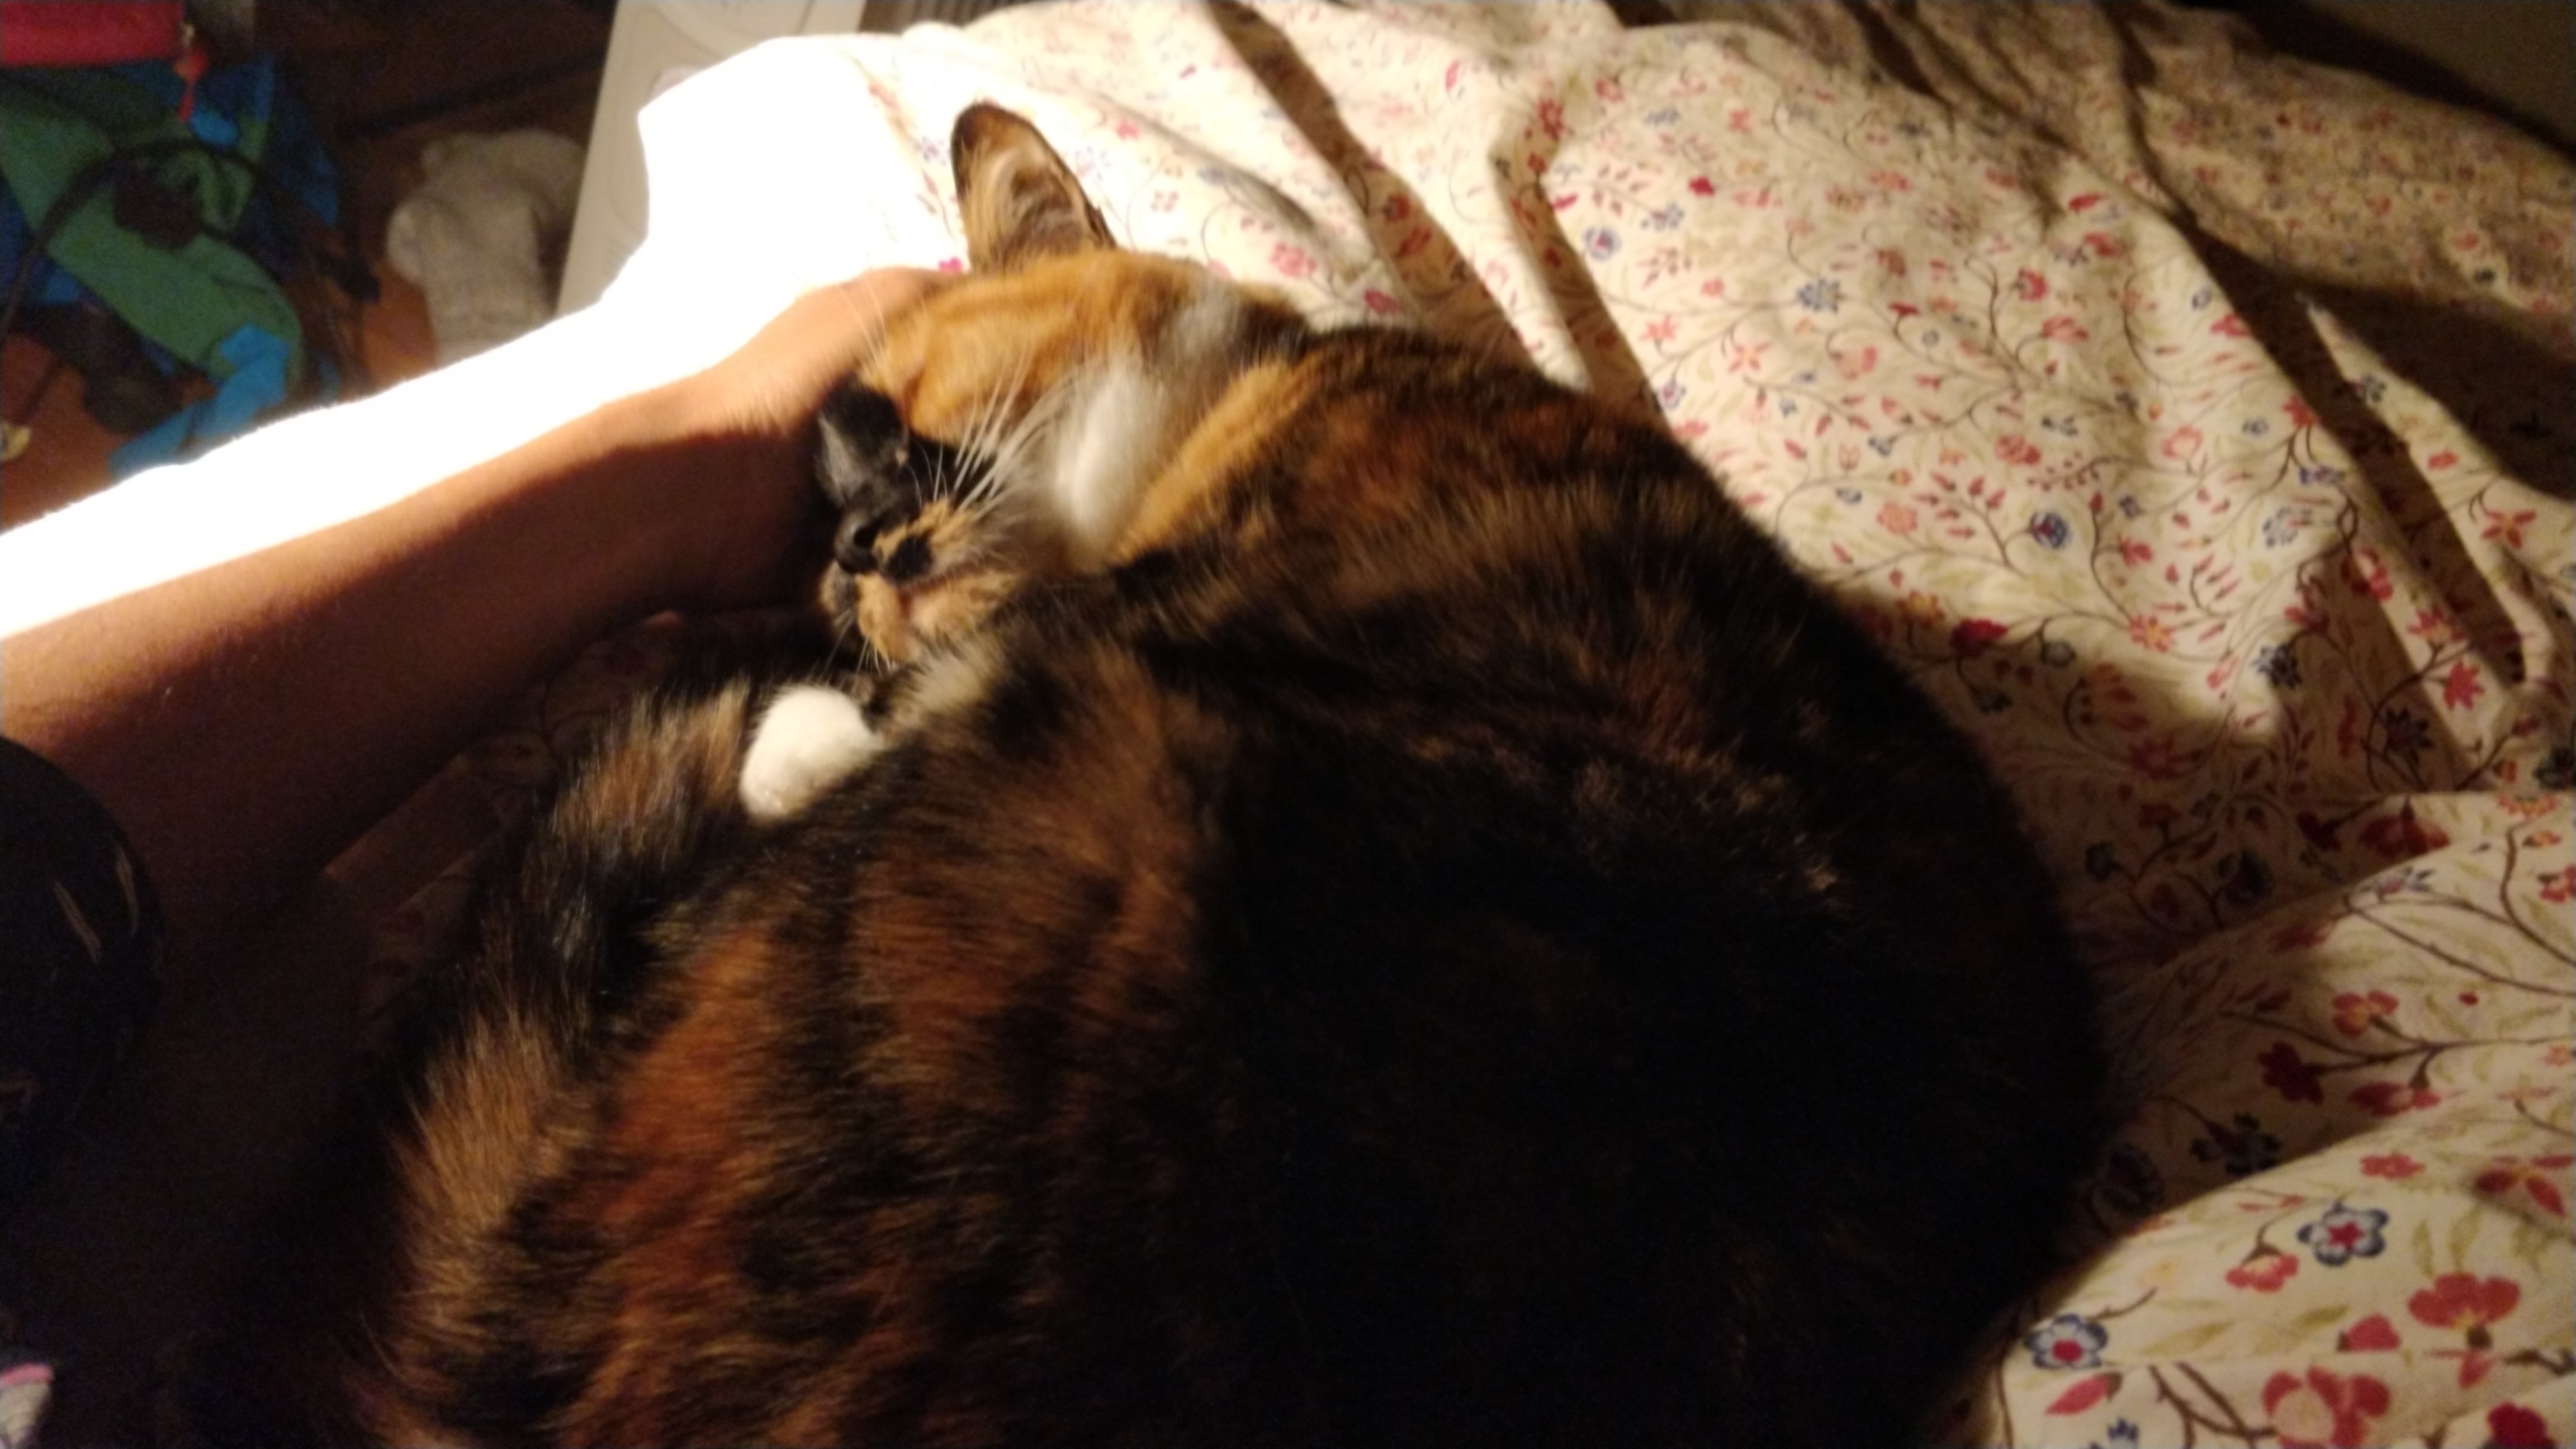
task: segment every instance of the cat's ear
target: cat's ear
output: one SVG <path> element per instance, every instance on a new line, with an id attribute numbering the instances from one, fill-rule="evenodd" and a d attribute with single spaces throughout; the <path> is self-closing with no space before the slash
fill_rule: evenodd
<path id="1" fill-rule="evenodd" d="M 1014 113 L 980 102 L 960 114 L 951 137 L 952 163 L 972 268 L 978 272 L 1007 271 L 1041 258 L 1117 246 L 1107 227 L 1068 168 L 1032 125 Z"/>

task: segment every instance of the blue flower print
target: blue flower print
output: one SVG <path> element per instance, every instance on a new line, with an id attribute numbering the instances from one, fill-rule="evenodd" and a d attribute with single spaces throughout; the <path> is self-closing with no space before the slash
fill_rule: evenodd
<path id="1" fill-rule="evenodd" d="M 2297 540 L 2301 531 L 2299 514 L 2287 508 L 2277 511 L 2264 521 L 2261 531 L 2262 541 L 2268 548 L 2281 548 Z"/>
<path id="2" fill-rule="evenodd" d="M 2133 1217 L 2143 1217 L 2155 1210 L 2163 1201 L 2164 1190 L 2161 1174 L 2151 1157 L 2131 1142 L 2117 1141 L 2112 1144 L 2095 1180 L 2099 1195 L 2116 1210 Z"/>
<path id="3" fill-rule="evenodd" d="M 1819 278 L 1810 281 L 1797 290 L 1796 299 L 1808 310 L 1816 312 L 1838 312 L 1840 297 L 1839 283 L 1831 279 Z"/>
<path id="4" fill-rule="evenodd" d="M 2373 889 L 2377 897 L 2384 900 L 2402 893 L 2430 893 L 2435 878 L 2433 870 L 2425 867 L 2406 867 L 2381 878 Z"/>
<path id="5" fill-rule="evenodd" d="M 2089 1445 L 2087 1449 L 2139 1449 L 2141 1441 L 2139 1427 L 2131 1421 L 2121 1417 L 2107 1427 L 2105 1439 L 2097 1444 Z"/>
<path id="6" fill-rule="evenodd" d="M 1676 378 L 1665 382 L 1656 391 L 1657 400 L 1665 410 L 1669 411 L 1677 408 L 1687 395 L 1687 389 Z"/>
<path id="7" fill-rule="evenodd" d="M 2565 790 L 2576 786 L 2576 749 L 2562 744 L 2554 749 L 2535 773 L 2536 780 L 2544 789 Z"/>
<path id="8" fill-rule="evenodd" d="M 2298 1240 L 2309 1245 L 2318 1263 L 2332 1268 L 2355 1258 L 2377 1257 L 2386 1246 L 2381 1231 L 2390 1219 L 2388 1213 L 2370 1208 L 2354 1209 L 2338 1203 L 2315 1222 L 2302 1226 L 2297 1233 Z"/>
<path id="9" fill-rule="evenodd" d="M 1620 240 L 1615 230 L 1602 226 L 1587 228 L 1582 237 L 1583 248 L 1587 256 L 1596 261 L 1606 260 L 1616 254 L 1620 246 Z"/>
<path id="10" fill-rule="evenodd" d="M 1642 224 L 1651 230 L 1669 230 L 1678 226 L 1684 218 L 1680 203 L 1670 203 L 1665 206 L 1642 217 Z"/>
<path id="11" fill-rule="evenodd" d="M 2257 417 L 2246 420 L 2242 426 L 2242 431 L 2247 437 L 2259 438 L 2269 434 L 2269 420 Z"/>
<path id="12" fill-rule="evenodd" d="M 2193 1159 L 2204 1161 L 2217 1161 L 2230 1176 L 2239 1178 L 2252 1175 L 2278 1165 L 2282 1146 L 2277 1137 L 2265 1130 L 2258 1119 L 2249 1114 L 2237 1113 L 2230 1124 L 2208 1123 L 2209 1135 L 2194 1139 L 2188 1146 Z"/>
<path id="13" fill-rule="evenodd" d="M 2052 550 L 2064 548 L 2071 539 L 2071 529 L 2062 516 L 2052 511 L 2035 513 L 2030 522 L 2029 528 L 2033 537 Z"/>
<path id="14" fill-rule="evenodd" d="M 2073 1313 L 2063 1313 L 2026 1334 L 2021 1341 L 2036 1365 L 2043 1368 L 2075 1370 L 2101 1367 L 2100 1352 L 2107 1345 L 2108 1333 L 2100 1324 Z"/>
<path id="15" fill-rule="evenodd" d="M 2374 374 L 2366 374 L 2354 382 L 2354 387 L 2365 403 L 2375 407 L 2381 403 L 2385 395 L 2386 385 L 2383 379 Z"/>
<path id="16" fill-rule="evenodd" d="M 1679 108 L 1667 106 L 1650 112 L 1644 117 L 1647 124 L 1657 126 L 1669 126 L 1677 123 L 1680 117 Z"/>
<path id="17" fill-rule="evenodd" d="M 2301 484 L 2310 486 L 2329 487 L 2339 486 L 2346 476 L 2341 469 L 2326 464 L 2310 464 L 2299 467 L 2298 477 Z"/>
<path id="18" fill-rule="evenodd" d="M 2388 710 L 2383 718 L 2385 742 L 2390 753 L 2404 755 L 2411 766 L 2416 757 L 2430 747 L 2430 726 L 2426 720 L 2402 708 Z"/>
<path id="19" fill-rule="evenodd" d="M 2213 298 L 2213 293 L 2211 289 L 2204 287 L 2194 291 L 2189 300 L 2189 306 L 2194 310 L 2205 309 Z"/>
<path id="20" fill-rule="evenodd" d="M 1842 502 L 1848 505 L 1857 505 L 1863 501 L 1864 496 L 1860 489 L 1845 486 L 1836 489 L 1836 497 Z"/>
<path id="21" fill-rule="evenodd" d="M 2252 662 L 2252 669 L 2259 675 L 2277 688 L 2286 689 L 2297 688 L 2302 682 L 2301 671 L 2292 647 L 2285 645 L 2267 645 L 2259 649 Z"/>

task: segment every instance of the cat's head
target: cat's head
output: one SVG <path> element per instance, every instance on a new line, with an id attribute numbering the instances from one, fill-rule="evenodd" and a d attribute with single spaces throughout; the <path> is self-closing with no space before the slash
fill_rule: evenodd
<path id="1" fill-rule="evenodd" d="M 973 631 L 1000 605 L 1034 584 L 1116 565 L 1173 523 L 1194 468 L 1175 466 L 1221 398 L 1252 370 L 1275 362 L 1305 330 L 1285 303 L 1223 280 L 1201 266 L 1122 250 L 1069 168 L 1023 118 L 983 104 L 959 116 L 951 143 L 972 274 L 890 320 L 884 339 L 824 412 L 818 477 L 839 518 L 823 602 L 890 661 Z"/>

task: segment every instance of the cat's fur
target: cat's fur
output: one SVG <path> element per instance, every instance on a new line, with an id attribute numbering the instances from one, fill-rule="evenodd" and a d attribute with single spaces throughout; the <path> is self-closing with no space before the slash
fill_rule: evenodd
<path id="1" fill-rule="evenodd" d="M 324 1427 L 404 1443 L 979 1445 L 1886 1445 L 1904 1441 L 1983 1323 L 2043 1266 L 2057 1208 L 2088 1150 L 2096 1067 L 2086 1003 L 2041 870 L 1978 757 L 1652 422 L 1410 331 L 1325 330 L 1193 266 L 1120 252 L 1055 155 L 1015 117 L 978 107 L 960 120 L 955 162 L 977 275 L 902 315 L 827 423 L 822 473 L 844 521 L 827 593 L 900 668 L 872 708 L 786 695 L 747 680 L 644 706 L 614 728 L 503 867 L 482 909 L 479 945 L 434 991 L 387 1156 L 376 1270 L 353 1278 Z"/>

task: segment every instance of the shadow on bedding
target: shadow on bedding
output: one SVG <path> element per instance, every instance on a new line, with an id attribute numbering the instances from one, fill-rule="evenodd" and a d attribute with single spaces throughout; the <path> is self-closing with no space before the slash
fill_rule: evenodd
<path id="1" fill-rule="evenodd" d="M 1347 128 L 1332 93 L 1297 53 L 1293 41 L 1249 7 L 1225 0 L 1210 9 L 1217 27 L 1319 156 L 1338 171 L 1381 256 L 1388 258 L 1433 331 L 1471 345 L 1522 352 L 1511 318 L 1419 195 L 1389 168 L 1370 168 L 1370 185 L 1358 178 L 1368 150 Z M 1652 397 L 1652 385 L 1614 327 L 1607 325 L 1608 309 L 1582 267 L 1547 270 L 1537 264 L 1551 249 L 1559 256 L 1578 257 L 1583 253 L 1554 223 L 1554 209 L 1532 188 L 1511 213 L 1534 273 L 1543 273 L 1581 361 L 1590 393 L 1606 401 L 1629 406 Z M 1398 205 L 1370 204 L 1371 183 Z M 1419 227 L 1431 239 L 1408 250 L 1404 243 Z"/>

